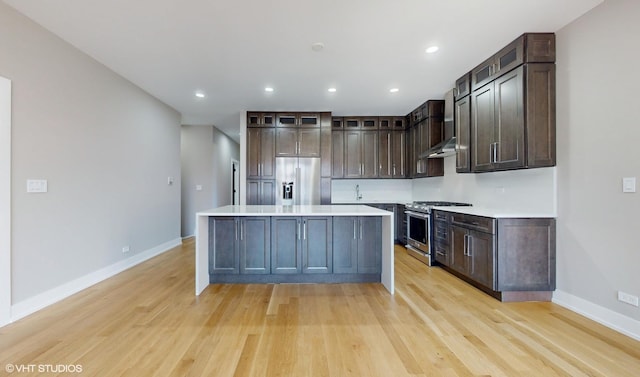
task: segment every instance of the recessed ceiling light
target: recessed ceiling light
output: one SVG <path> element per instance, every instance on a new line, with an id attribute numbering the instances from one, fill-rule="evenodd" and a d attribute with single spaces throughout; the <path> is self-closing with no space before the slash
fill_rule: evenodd
<path id="1" fill-rule="evenodd" d="M 312 50 L 316 52 L 319 52 L 323 50 L 324 48 L 324 44 L 321 42 L 316 42 L 311 45 Z"/>
<path id="2" fill-rule="evenodd" d="M 202 91 L 196 91 L 195 94 L 196 97 L 201 98 L 205 98 L 206 94 Z"/>
<path id="3" fill-rule="evenodd" d="M 391 93 L 397 93 L 399 90 L 399 88 L 393 88 L 389 90 Z"/>
<path id="4" fill-rule="evenodd" d="M 333 93 L 337 91 L 337 89 L 332 87 L 333 88 L 329 88 L 328 91 L 329 92 Z"/>
<path id="5" fill-rule="evenodd" d="M 265 87 L 265 92 L 273 92 L 274 90 L 274 88 L 270 87 Z"/>
<path id="6" fill-rule="evenodd" d="M 431 46 L 426 49 L 426 53 L 430 53 L 429 54 L 437 52 L 439 49 L 439 47 L 437 46 Z"/>

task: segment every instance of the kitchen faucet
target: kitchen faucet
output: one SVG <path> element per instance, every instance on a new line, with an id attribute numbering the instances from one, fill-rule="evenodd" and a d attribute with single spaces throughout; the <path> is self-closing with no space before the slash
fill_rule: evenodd
<path id="1" fill-rule="evenodd" d="M 359 185 L 357 185 L 355 186 L 356 194 L 356 200 L 360 200 L 362 199 L 362 195 L 360 194 Z"/>

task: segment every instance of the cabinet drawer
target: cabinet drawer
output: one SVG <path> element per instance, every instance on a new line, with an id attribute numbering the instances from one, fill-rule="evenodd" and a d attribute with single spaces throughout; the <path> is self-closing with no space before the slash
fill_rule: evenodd
<path id="1" fill-rule="evenodd" d="M 446 266 L 450 266 L 449 250 L 448 246 L 445 245 L 440 243 L 435 243 L 434 246 L 435 260 L 440 263 Z"/>
<path id="2" fill-rule="evenodd" d="M 477 230 L 482 232 L 494 234 L 496 226 L 495 223 L 495 219 L 486 217 L 470 215 L 465 214 L 453 213 L 451 216 L 451 223 L 456 224 L 463 227 Z"/>
<path id="3" fill-rule="evenodd" d="M 440 221 L 436 221 L 435 223 L 434 221 L 434 241 L 438 243 L 441 243 L 448 244 L 449 239 L 448 236 L 448 224 L 445 222 Z"/>

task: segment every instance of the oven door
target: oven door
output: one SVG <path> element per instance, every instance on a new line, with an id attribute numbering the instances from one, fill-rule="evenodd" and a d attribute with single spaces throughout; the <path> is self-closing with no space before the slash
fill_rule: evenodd
<path id="1" fill-rule="evenodd" d="M 411 255 L 417 258 L 426 264 L 431 265 L 431 258 L 429 245 L 430 235 L 430 215 L 428 214 L 410 211 L 406 211 L 408 228 L 407 231 L 407 244 L 406 246 Z"/>

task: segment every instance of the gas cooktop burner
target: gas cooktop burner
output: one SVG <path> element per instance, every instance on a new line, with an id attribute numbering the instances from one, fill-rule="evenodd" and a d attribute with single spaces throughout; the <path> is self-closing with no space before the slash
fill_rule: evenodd
<path id="1" fill-rule="evenodd" d="M 444 201 L 415 201 L 412 203 L 406 204 L 405 207 L 411 210 L 419 212 L 430 213 L 432 207 L 441 206 L 471 206 L 471 204 L 467 203 L 452 202 Z"/>

